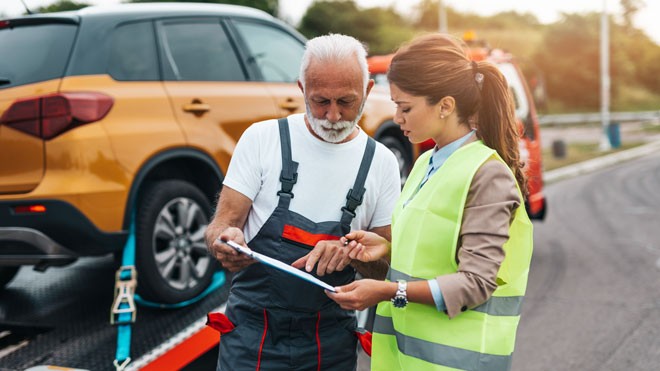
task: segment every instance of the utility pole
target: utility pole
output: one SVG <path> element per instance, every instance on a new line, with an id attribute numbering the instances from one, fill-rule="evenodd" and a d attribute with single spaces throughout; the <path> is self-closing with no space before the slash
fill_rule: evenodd
<path id="1" fill-rule="evenodd" d="M 443 33 L 447 33 L 448 32 L 447 19 L 446 10 L 444 6 L 443 5 L 444 0 L 438 0 L 438 12 L 439 28 L 439 32 Z"/>
<path id="2" fill-rule="evenodd" d="M 610 113 L 610 85 L 609 62 L 609 20 L 607 12 L 607 0 L 603 0 L 603 8 L 601 16 L 600 43 L 600 61 L 601 83 L 601 125 L 603 130 L 599 149 L 602 151 L 606 151 L 611 150 L 611 143 L 609 139 Z"/>

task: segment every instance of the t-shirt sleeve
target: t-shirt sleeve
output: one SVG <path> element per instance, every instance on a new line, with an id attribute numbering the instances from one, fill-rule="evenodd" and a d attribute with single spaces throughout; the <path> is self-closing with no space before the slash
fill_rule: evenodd
<path id="1" fill-rule="evenodd" d="M 380 190 L 376 204 L 374 213 L 370 224 L 369 229 L 379 227 L 390 225 L 393 211 L 401 191 L 401 184 L 398 163 L 397 159 L 390 150 L 383 146 L 378 149 L 381 153 L 375 160 L 380 168 L 377 173 L 379 178 L 376 183 L 380 185 Z"/>
<path id="2" fill-rule="evenodd" d="M 241 136 L 234 150 L 223 184 L 239 192 L 254 201 L 254 200 L 260 189 L 262 182 L 262 175 L 263 171 L 260 159 L 261 154 L 259 149 L 262 148 L 260 141 L 264 130 L 263 123 L 257 123 L 249 127 Z"/>

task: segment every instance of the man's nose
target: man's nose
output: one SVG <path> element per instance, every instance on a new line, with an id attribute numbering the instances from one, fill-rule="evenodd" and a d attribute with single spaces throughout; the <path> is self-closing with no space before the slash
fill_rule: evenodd
<path id="1" fill-rule="evenodd" d="M 331 103 L 326 113 L 326 119 L 331 122 L 334 123 L 340 121 L 342 116 L 341 111 L 339 107 L 336 103 Z"/>

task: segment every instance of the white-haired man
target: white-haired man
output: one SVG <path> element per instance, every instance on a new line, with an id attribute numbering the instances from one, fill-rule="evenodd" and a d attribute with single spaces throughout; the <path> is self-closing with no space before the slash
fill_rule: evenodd
<path id="1" fill-rule="evenodd" d="M 216 239 L 233 240 L 254 250 L 306 270 L 334 287 L 354 281 L 357 270 L 362 276 L 383 277 L 388 267 L 384 261 L 369 265 L 351 261 L 338 239 L 351 230 L 368 229 L 390 239 L 391 213 L 400 190 L 398 167 L 395 157 L 387 148 L 371 139 L 357 126 L 367 97 L 374 83 L 369 78 L 365 50 L 360 42 L 349 36 L 331 34 L 309 40 L 303 57 L 298 84 L 305 98 L 306 113 L 292 115 L 284 119 L 255 123 L 241 137 L 236 147 L 221 191 L 215 216 L 207 229 L 206 238 L 210 251 L 227 270 L 234 272 L 220 345 L 218 370 L 355 370 L 357 360 L 354 312 L 342 309 L 325 295 L 323 289 L 288 274 L 260 264 L 221 243 Z"/>

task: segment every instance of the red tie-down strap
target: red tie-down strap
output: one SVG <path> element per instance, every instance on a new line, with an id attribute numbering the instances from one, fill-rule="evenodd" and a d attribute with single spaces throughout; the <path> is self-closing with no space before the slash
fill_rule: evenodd
<path id="1" fill-rule="evenodd" d="M 360 328 L 360 329 L 355 330 L 355 335 L 357 336 L 361 346 L 366 354 L 371 357 L 372 349 L 372 333 L 364 329 Z"/>
<path id="2" fill-rule="evenodd" d="M 207 320 L 206 325 L 216 330 L 221 334 L 225 334 L 230 332 L 236 327 L 228 318 L 225 314 L 218 312 L 213 313 L 207 313 Z"/>

